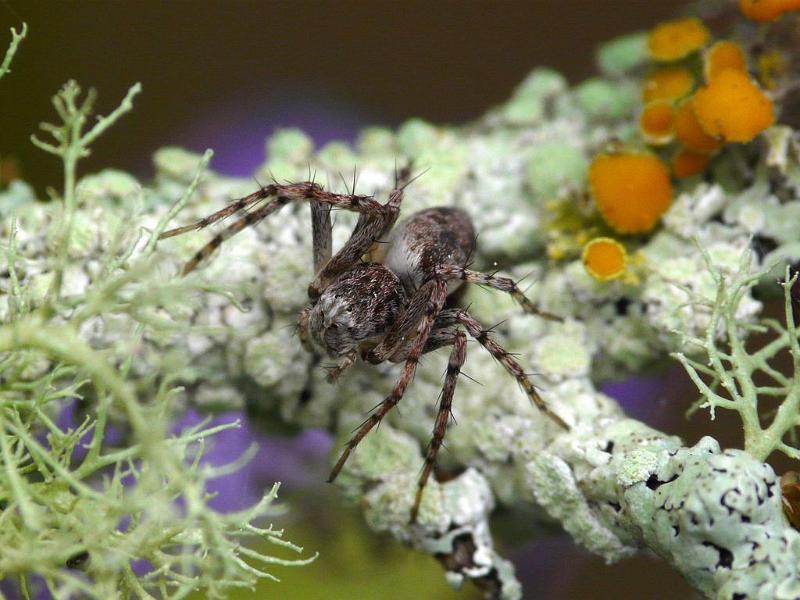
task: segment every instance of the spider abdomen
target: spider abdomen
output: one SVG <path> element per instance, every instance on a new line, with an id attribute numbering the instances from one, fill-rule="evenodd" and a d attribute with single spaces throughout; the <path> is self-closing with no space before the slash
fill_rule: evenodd
<path id="1" fill-rule="evenodd" d="M 440 207 L 418 211 L 395 226 L 389 238 L 388 249 L 382 263 L 398 276 L 407 291 L 415 290 L 425 281 L 432 277 L 437 266 L 446 265 L 465 266 L 475 247 L 475 231 L 470 217 L 465 211 L 452 207 Z M 454 280 L 448 283 L 448 293 L 454 291 L 462 282 Z"/>

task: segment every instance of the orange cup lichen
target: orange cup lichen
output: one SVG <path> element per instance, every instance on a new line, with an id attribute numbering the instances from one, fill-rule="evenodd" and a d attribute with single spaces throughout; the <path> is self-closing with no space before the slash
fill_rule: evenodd
<path id="1" fill-rule="evenodd" d="M 719 137 L 728 142 L 748 142 L 774 122 L 774 113 L 771 100 L 748 75 L 734 69 L 726 69 L 713 78 L 709 83 L 695 94 L 693 104 L 695 114 L 704 131 L 714 137 Z"/>
<path id="2" fill-rule="evenodd" d="M 775 20 L 787 12 L 800 10 L 800 0 L 739 0 L 739 5 L 741 10 L 744 15 L 752 20 L 760 22 L 769 22 Z"/>
<path id="3" fill-rule="evenodd" d="M 671 102 L 661 99 L 647 104 L 642 111 L 639 121 L 639 128 L 642 135 L 647 143 L 655 145 L 660 145 L 669 143 L 674 136 L 674 126 L 675 110 Z"/>
<path id="4" fill-rule="evenodd" d="M 695 114 L 693 106 L 693 99 L 688 99 L 678 106 L 675 117 L 675 134 L 677 139 L 687 148 L 693 151 L 701 153 L 710 153 L 715 151 L 721 146 L 721 142 L 715 138 L 707 134 L 700 124 Z"/>
<path id="5" fill-rule="evenodd" d="M 628 259 L 625 249 L 618 241 L 607 237 L 599 237 L 591 240 L 584 246 L 582 254 L 582 261 L 588 273 L 598 281 L 607 281 L 620 277 L 626 270 Z"/>
<path id="6" fill-rule="evenodd" d="M 672 157 L 670 163 L 672 170 L 674 176 L 679 179 L 691 177 L 704 171 L 710 162 L 711 158 L 709 154 L 695 152 L 681 147 Z"/>
<path id="7" fill-rule="evenodd" d="M 646 232 L 653 228 L 661 216 L 670 206 L 672 199 L 672 187 L 667 168 L 661 160 L 654 155 L 646 153 L 625 152 L 616 154 L 600 154 L 593 159 L 589 171 L 589 183 L 598 208 L 605 221 L 615 230 L 621 233 L 635 233 Z"/>
<path id="8" fill-rule="evenodd" d="M 707 82 L 723 71 L 730 68 L 747 73 L 747 61 L 744 53 L 740 46 L 732 41 L 722 40 L 717 42 L 706 51 L 704 55 L 704 75 Z"/>
<path id="9" fill-rule="evenodd" d="M 709 31 L 698 18 L 684 18 L 665 22 L 660 24 L 651 31 L 648 38 L 648 46 L 651 56 L 658 61 L 673 61 L 682 59 L 705 45 L 710 37 Z"/>
<path id="10" fill-rule="evenodd" d="M 681 67 L 666 67 L 655 71 L 649 74 L 645 79 L 643 85 L 643 100 L 646 103 L 659 99 L 676 100 L 689 94 L 692 90 L 694 86 L 694 78 L 692 74 L 688 69 Z"/>

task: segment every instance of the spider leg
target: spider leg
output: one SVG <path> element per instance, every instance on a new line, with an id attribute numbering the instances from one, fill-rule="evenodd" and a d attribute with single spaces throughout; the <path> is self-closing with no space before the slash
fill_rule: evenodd
<path id="1" fill-rule="evenodd" d="M 396 220 L 402 196 L 402 188 L 398 188 L 391 194 L 388 202 L 384 206 L 370 196 L 337 194 L 323 190 L 318 184 L 310 182 L 285 184 L 273 183 L 262 188 L 250 195 L 234 202 L 219 211 L 191 225 L 170 230 L 162 234 L 161 238 L 170 237 L 194 230 L 203 228 L 251 205 L 258 201 L 270 198 L 275 198 L 265 206 L 248 213 L 225 229 L 208 243 L 184 268 L 184 274 L 193 270 L 202 259 L 210 255 L 221 243 L 246 227 L 259 221 L 291 202 L 307 201 L 373 216 L 384 227 L 390 228 Z M 384 233 L 384 228 L 379 228 L 378 237 Z M 394 218 L 385 218 L 387 213 Z M 337 271 L 334 276 L 341 272 Z"/>
<path id="2" fill-rule="evenodd" d="M 313 243 L 313 256 L 314 274 L 316 275 L 330 259 L 332 254 L 332 241 L 331 206 L 322 203 L 316 200 L 312 200 L 310 204 L 311 208 L 312 235 Z"/>
<path id="3" fill-rule="evenodd" d="M 310 325 L 311 307 L 307 306 L 299 314 L 297 324 L 297 333 L 303 347 L 307 352 L 314 353 L 315 351 L 311 340 Z"/>
<path id="4" fill-rule="evenodd" d="M 378 364 L 386 360 L 394 362 L 401 362 L 405 360 L 414 344 L 414 338 L 408 335 L 425 311 L 406 311 L 396 330 L 389 332 L 383 342 L 368 352 L 364 357 L 367 362 Z M 424 349 L 421 353 L 426 354 L 443 347 L 453 345 L 453 326 L 458 324 L 457 312 L 462 309 L 445 308 L 437 315 Z M 413 321 L 410 313 L 417 313 L 417 322 Z M 406 327 L 405 323 L 407 319 L 411 322 L 412 327 Z"/>
<path id="5" fill-rule="evenodd" d="M 279 199 L 269 203 L 264 206 L 246 214 L 223 230 L 213 238 L 194 255 L 184 266 L 182 272 L 184 276 L 193 271 L 202 261 L 208 257 L 226 240 L 247 227 L 260 221 L 281 208 L 287 202 L 283 202 Z"/>
<path id="6" fill-rule="evenodd" d="M 429 297 L 425 314 L 418 324 L 416 337 L 411 350 L 404 364 L 403 372 L 390 393 L 378 406 L 359 428 L 346 445 L 338 461 L 332 470 L 328 479 L 329 483 L 335 480 L 353 450 L 360 442 L 384 417 L 402 398 L 412 379 L 437 315 L 444 304 L 447 293 L 447 286 L 445 281 L 437 281 Z"/>
<path id="7" fill-rule="evenodd" d="M 214 223 L 240 211 L 251 205 L 267 198 L 271 195 L 271 188 L 275 186 L 262 187 L 255 192 L 231 203 L 222 209 L 192 224 L 163 232 L 158 238 L 161 239 L 177 236 L 187 232 L 204 228 Z"/>
<path id="8" fill-rule="evenodd" d="M 355 363 L 357 358 L 357 353 L 353 351 L 349 353 L 341 356 L 337 359 L 337 365 L 329 370 L 326 378 L 329 383 L 335 383 L 341 375 Z"/>
<path id="9" fill-rule="evenodd" d="M 493 339 L 489 331 L 483 327 L 478 321 L 467 312 L 463 310 L 458 313 L 458 320 L 465 328 L 471 337 L 480 343 L 494 358 L 500 362 L 509 374 L 515 378 L 533 404 L 543 413 L 563 429 L 569 431 L 569 427 L 560 416 L 553 412 L 541 397 L 518 362 L 503 348 Z"/>
<path id="10" fill-rule="evenodd" d="M 398 174 L 395 188 L 390 194 L 386 203 L 382 205 L 371 199 L 370 205 L 364 204 L 364 209 L 360 211 L 359 219 L 350 237 L 341 249 L 321 267 L 308 289 L 309 298 L 316 300 L 327 286 L 338 276 L 362 260 L 363 256 L 368 252 L 375 242 L 379 240 L 389 232 L 398 218 L 405 188 L 410 182 L 410 168 L 405 168 Z M 352 195 L 351 198 L 366 198 L 361 196 Z"/>
<path id="11" fill-rule="evenodd" d="M 378 364 L 387 360 L 399 362 L 405 359 L 413 345 L 413 334 L 425 313 L 434 286 L 439 284 L 432 279 L 424 284 L 414 292 L 405 309 L 396 323 L 379 344 L 364 355 L 364 360 L 373 364 Z M 403 352 L 400 349 L 405 347 L 407 351 Z"/>
<path id="12" fill-rule="evenodd" d="M 422 472 L 418 481 L 415 499 L 411 512 L 411 523 L 416 522 L 417 516 L 423 493 L 436 461 L 437 454 L 443 442 L 449 420 L 451 416 L 452 402 L 458 376 L 466 358 L 466 335 L 459 331 L 454 334 L 450 331 L 450 341 L 453 345 L 449 360 L 432 437 L 426 455 Z"/>
<path id="13" fill-rule="evenodd" d="M 499 277 L 492 274 L 470 270 L 456 265 L 441 265 L 434 270 L 438 276 L 451 280 L 456 279 L 489 287 L 508 293 L 520 304 L 526 313 L 534 314 L 546 319 L 556 321 L 564 321 L 561 317 L 538 309 L 523 293 L 512 279 L 505 277 Z"/>

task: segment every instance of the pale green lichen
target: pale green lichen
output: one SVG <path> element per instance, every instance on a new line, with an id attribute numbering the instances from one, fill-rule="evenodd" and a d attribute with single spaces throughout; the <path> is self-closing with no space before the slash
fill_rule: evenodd
<path id="1" fill-rule="evenodd" d="M 11 41 L 6 51 L 3 59 L 0 63 L 0 79 L 4 76 L 10 73 L 10 66 L 20 43 L 27 36 L 27 24 L 23 23 L 20 33 L 13 28 L 10 29 L 12 37 Z"/>
<path id="2" fill-rule="evenodd" d="M 574 91 L 578 105 L 588 118 L 594 121 L 610 121 L 623 119 L 633 114 L 637 108 L 640 101 L 641 92 L 638 86 L 630 81 L 618 81 L 600 78 L 592 78 L 578 85 Z"/>
<path id="3" fill-rule="evenodd" d="M 546 200 L 562 197 L 568 189 L 578 190 L 583 188 L 589 163 L 584 153 L 579 147 L 563 142 L 539 144 L 530 154 L 527 170 L 527 183 L 531 191 L 535 196 Z"/>
<path id="4" fill-rule="evenodd" d="M 637 67 L 644 65 L 649 58 L 647 46 L 647 32 L 636 32 L 619 37 L 603 45 L 597 53 L 597 63 L 601 70 L 610 75 L 621 75 L 633 70 Z"/>
<path id="5" fill-rule="evenodd" d="M 739 313 L 741 300 L 758 281 L 761 273 L 753 274 L 749 268 L 750 252 L 743 252 L 738 271 L 729 275 L 715 268 L 709 255 L 703 254 L 717 287 L 713 302 L 695 295 L 690 304 L 710 313 L 709 321 L 704 335 L 697 336 L 682 330 L 681 335 L 688 344 L 700 349 L 706 359 L 693 359 L 682 353 L 675 354 L 700 390 L 702 399 L 698 406 L 709 408 L 713 419 L 715 408 L 735 410 L 742 419 L 744 434 L 744 449 L 762 462 L 775 450 L 780 450 L 794 459 L 800 458 L 800 450 L 785 440 L 788 433 L 800 424 L 800 333 L 795 323 L 791 289 L 798 277 L 797 272 L 792 276 L 787 266 L 784 281 L 784 323 L 771 319 L 763 319 L 758 323 L 743 321 Z M 770 332 L 772 339 L 756 350 L 745 348 L 746 331 Z M 791 361 L 791 374 L 782 373 L 774 364 L 775 355 L 788 350 Z M 763 424 L 765 408 L 761 406 L 770 397 L 778 399 L 778 407 L 769 423 Z M 768 383 L 756 382 L 755 373 L 768 378 Z M 711 377 L 711 382 L 704 381 L 700 374 Z"/>
<path id="6" fill-rule="evenodd" d="M 559 73 L 553 70 L 541 68 L 534 71 L 517 87 L 511 98 L 500 110 L 500 114 L 509 124 L 524 125 L 534 124 L 543 120 L 546 116 L 547 103 L 553 101 L 565 91 L 567 86 L 565 78 Z"/>

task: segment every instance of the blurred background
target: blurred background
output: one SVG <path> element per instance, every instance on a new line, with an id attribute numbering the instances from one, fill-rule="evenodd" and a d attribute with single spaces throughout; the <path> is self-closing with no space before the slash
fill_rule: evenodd
<path id="1" fill-rule="evenodd" d="M 132 83 L 141 80 L 144 91 L 135 101 L 136 107 L 95 144 L 93 156 L 81 163 L 82 174 L 113 166 L 130 171 L 146 182 L 152 175 L 150 156 L 161 145 L 181 145 L 197 151 L 214 148 L 213 168 L 226 174 L 248 176 L 264 159 L 264 140 L 275 128 L 302 127 L 320 144 L 335 139 L 353 140 L 359 128 L 372 124 L 397 125 L 411 116 L 448 124 L 470 120 L 504 99 L 535 65 L 553 66 L 575 83 L 594 72 L 593 51 L 597 44 L 620 34 L 648 28 L 686 8 L 681 1 L 617 0 L 436 1 L 227 2 L 66 2 L 31 0 L 0 0 L 0 47 L 6 48 L 9 27 L 29 23 L 29 36 L 21 46 L 10 74 L 0 84 L 0 181 L 16 176 L 26 179 L 43 195 L 47 186 L 61 187 L 60 163 L 30 145 L 29 135 L 54 114 L 49 99 L 68 78 L 99 90 L 98 112 L 112 111 Z M 477 598 L 473 589 L 451 592 L 437 563 L 367 531 L 356 508 L 345 508 L 325 481 L 330 440 L 323 431 L 284 437 L 246 430 L 222 435 L 212 460 L 221 463 L 239 454 L 254 437 L 263 448 L 255 462 L 235 478 L 218 483 L 218 507 L 235 510 L 277 479 L 283 482 L 281 497 L 292 510 L 275 521 L 287 529 L 287 538 L 321 555 L 310 567 L 272 569 L 284 583 L 267 583 L 251 596 L 292 600 L 353 598 L 383 600 Z M 642 556 L 611 566 L 575 547 L 564 533 L 536 533 L 524 515 L 499 512 L 493 525 L 502 554 L 514 561 L 528 598 L 561 599 L 647 598 L 656 600 L 694 597 L 688 585 L 655 557 Z M 631 415 L 692 442 L 709 432 L 732 446 L 740 444 L 739 421 L 724 413 L 711 425 L 703 412 L 686 421 L 682 415 L 697 393 L 679 369 L 605 386 L 603 390 L 620 400 Z"/>

